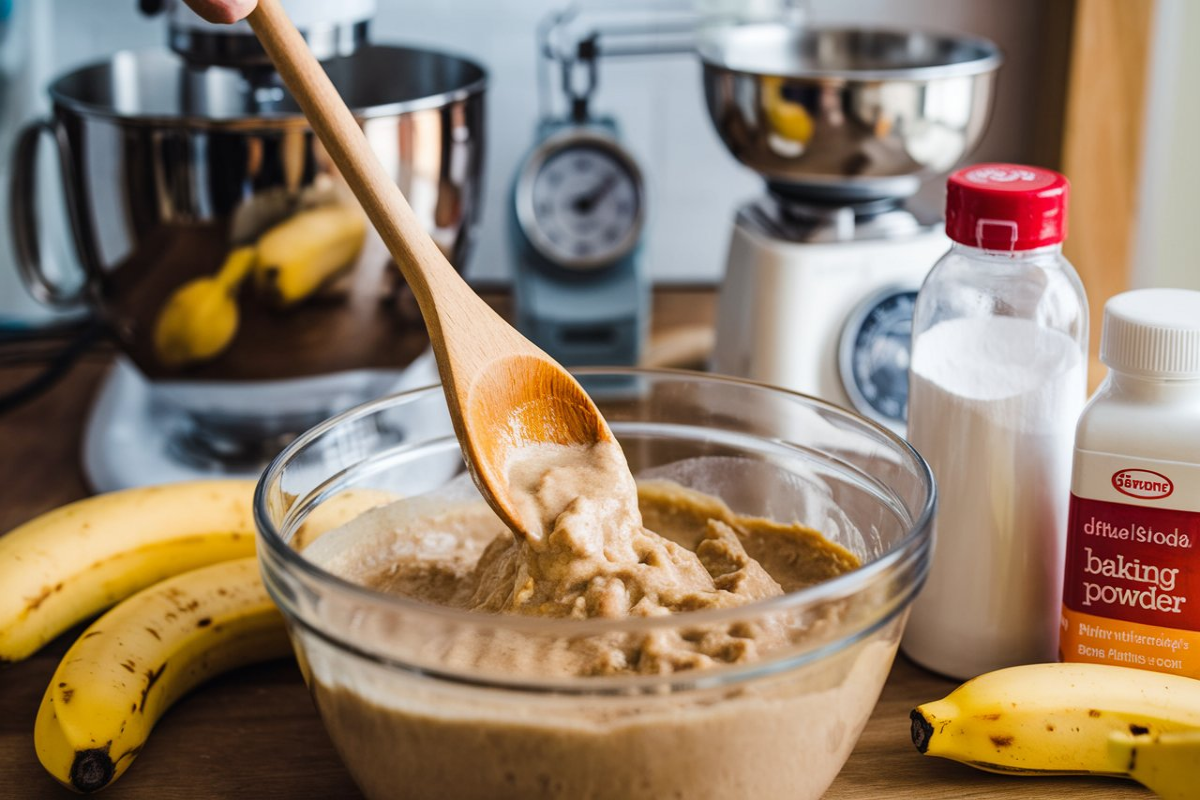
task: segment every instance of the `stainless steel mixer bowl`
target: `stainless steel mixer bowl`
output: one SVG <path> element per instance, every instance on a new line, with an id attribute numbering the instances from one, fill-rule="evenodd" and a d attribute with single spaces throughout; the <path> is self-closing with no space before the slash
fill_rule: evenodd
<path id="1" fill-rule="evenodd" d="M 51 86 L 52 116 L 25 129 L 14 151 L 13 212 L 19 265 L 34 295 L 57 307 L 85 304 L 108 324 L 121 348 L 155 387 L 195 417 L 260 422 L 260 427 L 298 430 L 335 411 L 366 399 L 335 383 L 328 392 L 285 382 L 366 370 L 397 370 L 409 364 L 426 346 L 409 292 L 373 231 L 367 232 L 357 261 L 333 270 L 298 301 L 280 302 L 253 276 L 230 290 L 237 307 L 236 333 L 223 349 L 185 360 L 164 357 L 155 334 L 166 307 L 186 283 L 217 276 L 233 248 L 254 243 L 267 231 L 307 208 L 354 203 L 331 160 L 274 73 L 188 68 L 180 58 L 163 51 L 125 52 L 58 78 Z M 436 52 L 392 46 L 366 46 L 351 56 L 325 61 L 326 70 L 360 121 L 373 149 L 451 262 L 463 266 L 479 216 L 484 134 L 485 70 L 468 60 Z M 43 264 L 37 243 L 35 163 L 42 134 L 56 143 L 70 222 L 86 279 L 78 291 L 61 279 L 62 271 Z M 269 396 L 240 390 L 267 385 L 282 386 L 290 399 L 287 414 Z M 217 325 L 197 311 L 197 326 Z M 237 392 L 208 391 L 233 386 Z"/>
<path id="2" fill-rule="evenodd" d="M 719 135 L 734 156 L 777 188 L 837 199 L 909 196 L 917 190 L 922 177 L 946 172 L 974 148 L 986 126 L 992 100 L 995 72 L 1003 60 L 995 44 L 980 38 L 930 32 L 839 28 L 800 28 L 762 23 L 712 28 L 698 39 L 708 111 Z"/>

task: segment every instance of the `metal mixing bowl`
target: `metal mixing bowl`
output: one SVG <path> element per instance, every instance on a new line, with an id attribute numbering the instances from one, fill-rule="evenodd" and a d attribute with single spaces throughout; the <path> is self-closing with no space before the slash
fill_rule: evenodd
<path id="1" fill-rule="evenodd" d="M 299 431 L 325 416 L 376 395 L 374 383 L 342 379 L 349 374 L 393 372 L 408 366 L 427 346 L 422 336 L 401 335 L 421 328 L 411 296 L 374 231 L 361 232 L 361 255 L 350 264 L 339 264 L 302 298 L 280 302 L 249 278 L 236 288 L 237 326 L 226 347 L 183 362 L 164 358 L 155 329 L 182 288 L 218 275 L 234 247 L 261 242 L 263 234 L 299 213 L 319 206 L 356 205 L 330 158 L 274 72 L 192 67 L 165 51 L 125 52 L 62 76 L 51 85 L 52 117 L 32 123 L 20 136 L 12 161 L 15 241 L 24 276 L 35 296 L 55 306 L 86 306 L 107 324 L 118 344 L 160 395 L 204 425 L 267 435 Z M 479 216 L 484 139 L 485 70 L 471 61 L 435 51 L 375 45 L 323 63 L 332 80 L 357 117 L 375 154 L 403 191 L 419 219 L 454 265 L 463 266 Z M 37 244 L 35 161 L 43 134 L 57 146 L 69 219 L 85 277 L 80 291 L 61 280 L 62 270 L 43 264 Z M 296 259 L 319 260 L 321 253 L 304 253 L 297 243 Z"/>
<path id="2" fill-rule="evenodd" d="M 698 50 L 703 62 L 706 101 L 716 130 L 733 155 L 779 188 L 848 199 L 907 195 L 917 191 L 921 177 L 946 172 L 974 148 L 984 130 L 991 105 L 995 73 L 1002 60 L 998 48 L 987 40 L 966 36 L 913 31 L 790 27 L 778 24 L 751 24 L 715 28 L 700 35 Z"/>

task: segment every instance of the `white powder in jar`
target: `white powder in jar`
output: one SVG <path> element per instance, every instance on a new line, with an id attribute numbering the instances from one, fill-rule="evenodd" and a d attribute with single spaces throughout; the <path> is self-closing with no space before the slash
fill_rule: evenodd
<path id="1" fill-rule="evenodd" d="M 935 671 L 962 679 L 1010 665 L 1055 660 L 1074 432 L 1085 397 L 1085 369 L 1079 346 L 1071 337 L 1028 320 L 1008 317 L 959 318 L 936 324 L 916 339 L 910 373 L 909 439 L 930 464 L 938 484 L 939 498 L 934 557 L 929 580 L 914 604 L 902 647 L 912 659 Z"/>

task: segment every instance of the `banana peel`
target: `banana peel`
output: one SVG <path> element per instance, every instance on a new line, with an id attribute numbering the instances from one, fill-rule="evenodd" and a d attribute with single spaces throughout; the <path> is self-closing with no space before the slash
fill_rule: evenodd
<path id="1" fill-rule="evenodd" d="M 300 212 L 266 231 L 255 245 L 233 249 L 216 275 L 196 278 L 175 289 L 163 306 L 154 325 L 153 345 L 160 364 L 175 369 L 215 359 L 231 345 L 239 326 L 238 289 L 251 273 L 258 288 L 280 308 L 291 307 L 305 300 L 349 268 L 357 260 L 366 239 L 366 222 L 360 210 L 345 204 L 332 204 Z"/>
<path id="2" fill-rule="evenodd" d="M 123 490 L 83 499 L 45 513 L 0 536 L 0 662 L 24 660 L 62 632 L 141 589 L 177 573 L 221 561 L 253 555 L 255 551 L 252 500 L 255 483 L 251 478 L 192 481 Z"/>
<path id="3" fill-rule="evenodd" d="M 300 303 L 347 270 L 358 258 L 366 239 L 366 222 L 360 210 L 349 205 L 335 204 L 303 211 L 267 231 L 259 240 L 257 246 L 258 257 L 254 269 L 256 286 L 280 307 L 287 308 Z"/>
<path id="4" fill-rule="evenodd" d="M 799 145 L 806 145 L 812 137 L 815 129 L 814 121 L 804 106 L 784 96 L 785 78 L 770 76 L 763 78 L 762 87 L 764 109 L 775 133 Z"/>
<path id="5" fill-rule="evenodd" d="M 1109 738 L 1109 755 L 1114 769 L 1130 776 L 1165 800 L 1194 800 L 1200 797 L 1200 729 L 1182 732 L 1164 732 L 1135 734 L 1127 731 L 1114 732 Z"/>
<path id="6" fill-rule="evenodd" d="M 65 654 L 43 696 L 34 727 L 35 752 L 45 769 L 62 784 L 78 792 L 98 792 L 121 776 L 142 749 L 156 723 L 177 700 L 204 681 L 240 666 L 287 656 L 291 650 L 282 617 L 264 587 L 254 552 L 251 508 L 252 480 L 197 481 L 127 490 L 89 498 L 51 511 L 0 537 L 0 657 L 22 658 L 70 625 L 111 604 L 112 608 L 88 627 Z M 365 488 L 344 491 L 324 501 L 306 520 L 302 529 L 309 542 L 369 509 L 396 499 L 390 492 Z M 33 603 L 25 599 L 39 587 L 46 587 Z"/>
<path id="7" fill-rule="evenodd" d="M 942 699 L 920 705 L 910 713 L 913 745 L 923 754 L 955 760 L 986 771 L 1022 776 L 1083 774 L 1134 778 L 1169 800 L 1200 799 L 1200 679 L 1111 665 L 1083 663 L 1029 664 L 995 671 L 968 681 Z"/>
<path id="8" fill-rule="evenodd" d="M 242 247 L 231 251 L 217 275 L 194 279 L 177 288 L 161 309 L 155 325 L 153 341 L 156 355 L 164 366 L 177 368 L 213 359 L 227 349 L 236 334 L 239 322 L 239 313 L 235 298 L 239 287 L 253 267 L 256 257 L 255 248 Z"/>
<path id="9" fill-rule="evenodd" d="M 201 682 L 239 666 L 287 656 L 291 652 L 283 620 L 260 580 L 257 560 L 252 557 L 227 561 L 176 575 L 127 598 L 90 626 L 68 650 L 45 692 L 34 726 L 35 751 L 44 768 L 62 784 L 80 793 L 101 790 L 121 776 L 141 750 L 155 724 L 177 700 Z"/>

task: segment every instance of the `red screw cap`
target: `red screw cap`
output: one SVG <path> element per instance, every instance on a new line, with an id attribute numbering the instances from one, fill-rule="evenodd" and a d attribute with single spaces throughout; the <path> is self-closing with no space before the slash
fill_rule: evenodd
<path id="1" fill-rule="evenodd" d="M 999 163 L 985 163 L 962 168 L 948 178 L 946 208 L 946 233 L 952 240 L 968 246 L 1000 251 L 1027 250 L 1063 242 L 1066 234 L 1066 215 L 1069 181 L 1056 171 L 1036 167 Z"/>

